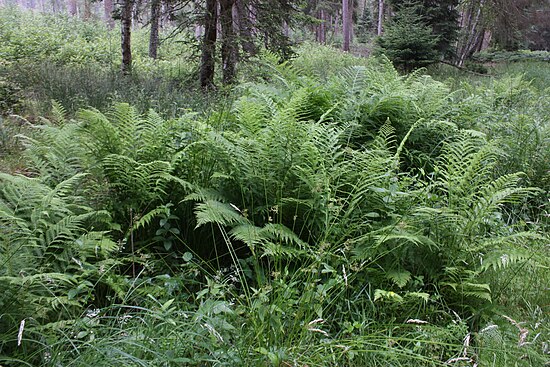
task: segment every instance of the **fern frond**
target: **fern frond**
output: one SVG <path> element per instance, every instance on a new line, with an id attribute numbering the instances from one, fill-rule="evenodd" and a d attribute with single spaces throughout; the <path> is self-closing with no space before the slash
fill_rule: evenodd
<path id="1" fill-rule="evenodd" d="M 56 124 L 61 125 L 65 123 L 67 118 L 67 112 L 65 108 L 61 103 L 56 100 L 52 100 L 51 102 L 52 108 L 51 113 L 53 118 L 52 119 Z"/>
<path id="2" fill-rule="evenodd" d="M 492 269 L 496 271 L 504 269 L 517 263 L 525 261 L 533 257 L 527 250 L 515 248 L 516 249 L 509 249 L 506 251 L 494 251 L 490 253 L 483 257 L 482 267 L 480 267 L 480 271 L 485 271 L 489 269 Z"/>
<path id="3" fill-rule="evenodd" d="M 403 270 L 390 270 L 385 273 L 386 278 L 390 280 L 396 285 L 400 288 L 402 288 L 412 279 L 411 274 L 409 271 Z"/>
<path id="4" fill-rule="evenodd" d="M 236 240 L 241 241 L 251 248 L 254 248 L 265 240 L 265 238 L 262 234 L 262 228 L 255 226 L 251 224 L 247 223 L 248 224 L 241 224 L 237 225 L 231 229 L 230 234 L 232 238 Z"/>
<path id="5" fill-rule="evenodd" d="M 245 218 L 230 205 L 218 201 L 208 200 L 206 202 L 197 204 L 195 211 L 197 222 L 196 228 L 209 223 L 225 226 L 239 224 L 246 224 L 250 222 Z"/>
<path id="6" fill-rule="evenodd" d="M 310 257 L 310 253 L 304 250 L 286 246 L 280 243 L 267 242 L 262 245 L 263 252 L 261 257 L 269 257 L 277 259 L 282 259 L 289 260 L 307 257 Z"/>
<path id="7" fill-rule="evenodd" d="M 142 228 L 149 226 L 153 219 L 158 217 L 162 215 L 169 215 L 170 213 L 169 207 L 166 205 L 161 205 L 156 208 L 149 211 L 133 223 L 129 231 L 136 231 Z"/>
<path id="8" fill-rule="evenodd" d="M 269 223 L 264 226 L 260 231 L 260 235 L 265 234 L 270 238 L 275 239 L 281 242 L 286 245 L 290 245 L 291 244 L 296 245 L 301 248 L 307 248 L 307 244 L 300 239 L 292 230 L 285 226 L 281 224 L 273 224 Z"/>

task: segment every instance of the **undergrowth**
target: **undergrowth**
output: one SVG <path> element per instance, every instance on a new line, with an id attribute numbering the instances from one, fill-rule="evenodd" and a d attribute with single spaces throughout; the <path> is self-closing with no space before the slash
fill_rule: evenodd
<path id="1" fill-rule="evenodd" d="M 158 77 L 166 93 L 149 98 L 157 86 L 137 74 L 129 81 L 113 75 L 112 85 L 100 86 L 110 76 L 109 71 L 48 66 L 44 63 L 15 75 L 49 75 L 58 81 L 36 100 L 53 105 L 46 119 L 28 121 L 11 116 L 0 145 L 23 158 L 25 167 L 0 174 L 0 364 L 8 366 L 182 366 L 476 366 L 542 366 L 547 363 L 550 334 L 548 319 L 549 250 L 548 245 L 548 121 L 546 92 L 521 76 L 450 86 L 421 73 L 400 75 L 385 58 L 360 60 L 327 48 L 304 47 L 290 62 L 280 64 L 266 52 L 229 97 L 197 112 L 169 105 L 172 78 Z M 128 94 L 117 96 L 108 92 L 127 86 Z M 80 76 L 63 71 L 84 70 Z M 98 73 L 106 79 L 93 80 Z"/>

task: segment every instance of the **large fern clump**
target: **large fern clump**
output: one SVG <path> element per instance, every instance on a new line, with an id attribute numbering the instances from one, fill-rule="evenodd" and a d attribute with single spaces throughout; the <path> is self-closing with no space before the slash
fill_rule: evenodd
<path id="1" fill-rule="evenodd" d="M 387 365 L 438 366 L 489 360 L 498 346 L 513 339 L 517 327 L 521 344 L 507 351 L 503 359 L 523 366 L 543 361 L 542 348 L 534 331 L 537 324 L 526 326 L 501 310 L 503 306 L 520 305 L 523 312 L 530 308 L 507 288 L 518 289 L 526 275 L 543 277 L 548 265 L 546 239 L 539 211 L 526 209 L 543 195 L 527 161 L 531 156 L 545 156 L 537 145 L 515 161 L 510 155 L 514 145 L 501 131 L 512 127 L 504 120 L 492 121 L 485 110 L 515 103 L 517 97 L 506 100 L 506 92 L 471 94 L 466 90 L 454 91 L 420 72 L 402 77 L 386 58 L 354 64 L 351 56 L 336 57 L 330 73 L 319 72 L 326 54 L 307 49 L 308 55 L 280 65 L 265 54 L 260 72 L 270 82 L 245 82 L 237 88 L 235 101 L 205 115 L 189 112 L 176 119 L 165 119 L 153 111 L 142 114 L 129 104 L 116 104 L 109 110 L 83 109 L 71 121 L 58 103 L 51 118 L 23 137 L 29 177 L 0 175 L 1 275 L 7 296 L 0 298 L 3 324 L 9 330 L 0 340 L 1 363 L 111 365 Z M 542 286 L 532 281 L 533 289 L 521 294 L 543 305 Z M 545 319 L 535 306 L 531 313 L 541 320 Z M 521 128 L 517 136 L 530 136 Z"/>
<path id="2" fill-rule="evenodd" d="M 1 174 L 0 205 L 0 275 L 1 283 L 0 311 L 3 334 L 0 340 L 0 349 L 3 354 L 12 351 L 15 355 L 28 353 L 32 355 L 39 346 L 32 342 L 43 328 L 48 329 L 54 323 L 78 314 L 82 306 L 94 302 L 96 285 L 103 282 L 103 274 L 116 263 L 112 256 L 119 248 L 108 233 L 113 228 L 109 212 L 95 210 L 84 204 L 82 198 L 76 192 L 85 175 L 79 174 L 61 182 L 52 188 L 33 178 Z M 21 343 L 21 329 L 26 320 L 29 343 L 25 343 L 23 349 L 17 348 Z"/>

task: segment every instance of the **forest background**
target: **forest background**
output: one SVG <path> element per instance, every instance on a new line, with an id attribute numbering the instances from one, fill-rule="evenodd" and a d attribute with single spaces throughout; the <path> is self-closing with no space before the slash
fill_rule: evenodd
<path id="1" fill-rule="evenodd" d="M 203 1 L 3 1 L 0 11 L 0 362 L 1 366 L 243 366 L 544 366 L 549 364 L 549 306 L 550 72 L 550 4 L 536 0 L 356 1 L 211 0 Z"/>

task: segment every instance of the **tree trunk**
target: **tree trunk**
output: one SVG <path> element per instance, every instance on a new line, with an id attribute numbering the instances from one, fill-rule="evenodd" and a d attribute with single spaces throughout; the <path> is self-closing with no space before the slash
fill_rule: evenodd
<path id="1" fill-rule="evenodd" d="M 132 0 L 133 4 L 132 11 L 133 24 L 137 26 L 140 22 L 140 15 L 141 17 L 140 11 L 142 3 L 142 0 Z"/>
<path id="2" fill-rule="evenodd" d="M 253 40 L 252 30 L 253 26 L 252 22 L 250 18 L 250 12 L 243 0 L 236 0 L 235 2 L 237 13 L 237 23 L 240 37 L 241 41 L 241 46 L 245 53 L 252 57 L 257 54 L 257 49 L 255 44 Z"/>
<path id="3" fill-rule="evenodd" d="M 325 43 L 326 45 L 326 15 L 325 11 L 321 9 L 320 12 L 320 16 L 321 22 L 319 26 L 319 42 L 324 45 Z"/>
<path id="4" fill-rule="evenodd" d="M 75 0 L 69 0 L 68 3 L 68 7 L 69 15 L 72 16 L 76 16 L 77 14 L 77 1 Z"/>
<path id="5" fill-rule="evenodd" d="M 485 0 L 480 0 L 477 2 L 472 2 L 469 7 L 463 12 L 461 21 L 462 29 L 466 31 L 459 43 L 457 49 L 457 66 L 462 67 L 467 57 L 468 57 L 474 52 L 476 47 L 478 47 L 479 43 L 482 38 L 484 31 L 480 25 L 482 17 L 482 10 L 484 6 Z"/>
<path id="6" fill-rule="evenodd" d="M 236 38 L 233 29 L 233 21 L 232 10 L 235 0 L 219 0 L 220 4 L 220 19 L 222 39 L 221 53 L 222 57 L 223 84 L 229 84 L 233 82 L 235 78 L 236 60 L 237 60 L 236 49 Z"/>
<path id="7" fill-rule="evenodd" d="M 92 14 L 91 5 L 91 0 L 84 0 L 84 5 L 83 18 L 84 20 L 88 20 L 90 19 Z"/>
<path id="8" fill-rule="evenodd" d="M 53 14 L 58 14 L 60 11 L 61 5 L 58 0 L 52 0 L 52 10 Z"/>
<path id="9" fill-rule="evenodd" d="M 384 0 L 378 0 L 378 17 L 377 34 L 379 37 L 382 33 L 383 20 L 384 10 Z"/>
<path id="10" fill-rule="evenodd" d="M 480 51 L 486 50 L 490 45 L 492 37 L 492 32 L 489 30 L 485 30 L 484 33 Z"/>
<path id="11" fill-rule="evenodd" d="M 214 62 L 216 41 L 217 37 L 217 5 L 218 5 L 216 0 L 206 0 L 206 10 L 204 23 L 205 29 L 202 45 L 202 50 L 200 72 L 200 83 L 203 88 L 210 88 L 214 86 L 214 81 L 213 83 L 215 66 Z"/>
<path id="12" fill-rule="evenodd" d="M 355 1 L 353 0 L 348 0 L 348 14 L 347 12 L 348 20 L 348 24 L 349 26 L 348 30 L 350 43 L 353 43 L 354 32 L 353 25 L 353 21 L 354 5 Z"/>
<path id="13" fill-rule="evenodd" d="M 149 52 L 149 56 L 154 59 L 157 59 L 157 54 L 159 42 L 159 29 L 160 7 L 161 3 L 160 0 L 151 0 L 151 6 L 150 29 Z"/>
<path id="14" fill-rule="evenodd" d="M 113 10 L 113 0 L 104 0 L 104 17 L 107 24 L 108 28 L 112 30 L 114 27 L 114 20 L 112 16 Z"/>
<path id="15" fill-rule="evenodd" d="M 132 14 L 133 1 L 131 0 L 123 0 L 121 12 L 121 37 L 122 59 L 122 72 L 125 74 L 130 74 L 132 66 L 131 41 Z"/>
<path id="16" fill-rule="evenodd" d="M 343 51 L 349 51 L 350 49 L 350 25 L 349 20 L 350 22 L 349 15 L 349 0 L 342 0 L 342 11 L 343 33 Z"/>

